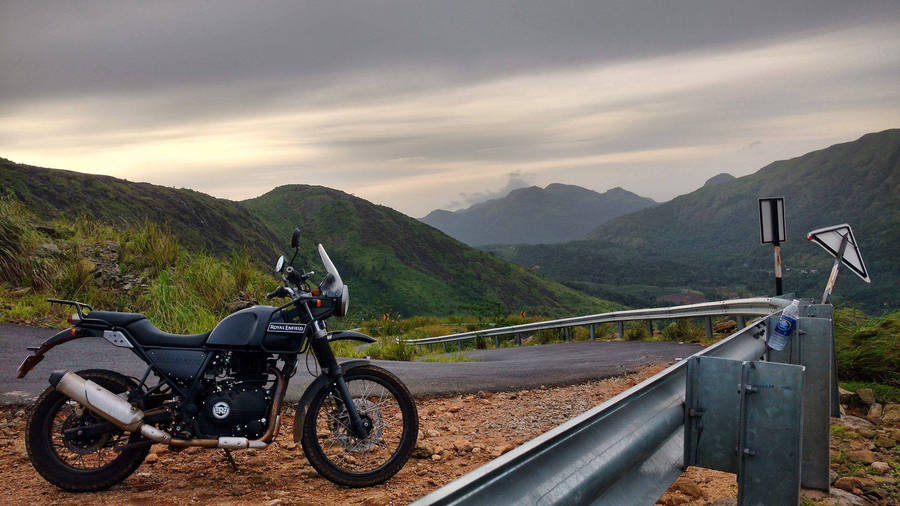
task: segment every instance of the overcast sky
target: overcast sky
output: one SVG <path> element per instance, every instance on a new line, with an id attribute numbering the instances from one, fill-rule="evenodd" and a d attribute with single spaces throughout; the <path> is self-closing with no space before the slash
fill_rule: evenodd
<path id="1" fill-rule="evenodd" d="M 256 196 L 280 184 L 301 183 L 332 186 L 418 217 L 437 207 L 457 207 L 520 185 L 564 182 L 604 191 L 617 185 L 661 201 L 691 191 L 719 172 L 745 176 L 768 163 L 900 125 L 900 2 L 889 1 L 643 1 L 428 1 L 204 2 L 14 2 L 0 0 L 0 156 L 22 163 L 89 172 L 197 190 L 236 200 Z"/>

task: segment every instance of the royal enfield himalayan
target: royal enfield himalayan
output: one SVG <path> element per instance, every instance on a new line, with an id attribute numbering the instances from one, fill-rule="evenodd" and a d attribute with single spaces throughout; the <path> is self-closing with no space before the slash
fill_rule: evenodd
<path id="1" fill-rule="evenodd" d="M 77 313 L 68 318 L 72 327 L 55 335 L 34 349 L 18 369 L 17 378 L 23 378 L 55 346 L 86 337 L 100 337 L 117 347 L 129 349 L 148 365 L 140 379 L 107 370 L 55 371 L 49 376 L 50 387 L 36 400 L 26 427 L 26 449 L 32 465 L 49 482 L 68 491 L 97 491 L 122 481 L 139 467 L 155 442 L 176 451 L 190 446 L 230 450 L 268 447 L 277 435 L 283 398 L 289 381 L 297 371 L 301 353 L 321 371 L 299 400 L 293 427 L 294 442 L 299 441 L 310 464 L 324 477 L 342 486 L 367 487 L 388 480 L 404 466 L 417 441 L 418 419 L 416 407 L 405 385 L 390 372 L 361 360 L 338 363 L 329 343 L 345 339 L 372 343 L 375 339 L 357 332 L 329 332 L 325 320 L 331 316 L 344 316 L 348 310 L 349 292 L 321 243 L 317 249 L 327 273 L 316 288 L 307 282 L 315 273 L 295 268 L 300 232 L 295 228 L 291 243 L 295 253 L 286 266 L 284 256 L 277 259 L 275 270 L 285 282 L 267 297 L 290 299 L 279 307 L 259 305 L 238 311 L 221 320 L 210 332 L 193 335 L 176 335 L 160 331 L 143 314 L 99 311 L 79 302 L 55 300 L 51 302 L 72 305 Z"/>

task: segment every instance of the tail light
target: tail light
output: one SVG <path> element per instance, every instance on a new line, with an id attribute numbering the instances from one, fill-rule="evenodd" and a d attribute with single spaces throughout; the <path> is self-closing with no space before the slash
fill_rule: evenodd
<path id="1" fill-rule="evenodd" d="M 81 320 L 79 316 L 77 314 L 73 314 L 67 318 L 67 322 L 71 325 L 76 325 L 80 324 Z"/>

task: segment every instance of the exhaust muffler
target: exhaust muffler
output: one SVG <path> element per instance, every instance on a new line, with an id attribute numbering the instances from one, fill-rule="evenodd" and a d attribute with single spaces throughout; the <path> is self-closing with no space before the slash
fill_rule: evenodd
<path id="1" fill-rule="evenodd" d="M 142 435 L 156 442 L 167 444 L 173 439 L 169 434 L 143 422 L 144 413 L 122 398 L 94 382 L 83 378 L 71 371 L 55 371 L 49 378 L 50 383 L 54 388 L 122 429 L 133 432 L 140 431 Z"/>
<path id="2" fill-rule="evenodd" d="M 214 447 L 231 449 L 248 448 L 262 448 L 267 446 L 269 440 L 273 437 L 280 418 L 277 414 L 277 404 L 272 410 L 276 424 L 263 436 L 263 440 L 249 440 L 243 437 L 220 437 L 216 439 L 173 439 L 170 434 L 151 425 L 143 423 L 144 413 L 126 400 L 94 382 L 83 378 L 72 371 L 57 371 L 51 374 L 49 381 L 54 388 L 120 428 L 132 432 L 139 431 L 144 437 L 158 443 L 184 447 L 189 446 Z M 279 375 L 279 392 L 283 393 L 283 384 Z"/>

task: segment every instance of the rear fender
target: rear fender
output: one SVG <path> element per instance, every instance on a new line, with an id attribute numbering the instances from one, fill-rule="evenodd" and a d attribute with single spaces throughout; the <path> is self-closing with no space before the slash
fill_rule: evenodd
<path id="1" fill-rule="evenodd" d="M 38 348 L 28 348 L 33 353 L 26 357 L 18 369 L 16 376 L 19 379 L 24 378 L 38 363 L 42 361 L 46 352 L 58 345 L 74 340 L 86 337 L 97 337 L 103 334 L 98 334 L 99 331 L 88 329 L 81 327 L 74 327 L 57 333 L 45 341 Z"/>
<path id="2" fill-rule="evenodd" d="M 302 436 L 304 420 L 308 409 L 311 402 L 316 393 L 321 389 L 327 387 L 330 380 L 328 376 L 323 374 L 318 377 L 305 391 L 297 405 L 294 422 L 293 435 L 294 442 L 299 442 Z M 354 360 L 345 362 L 340 364 L 342 371 L 346 372 L 355 367 L 368 364 L 368 360 Z"/>

